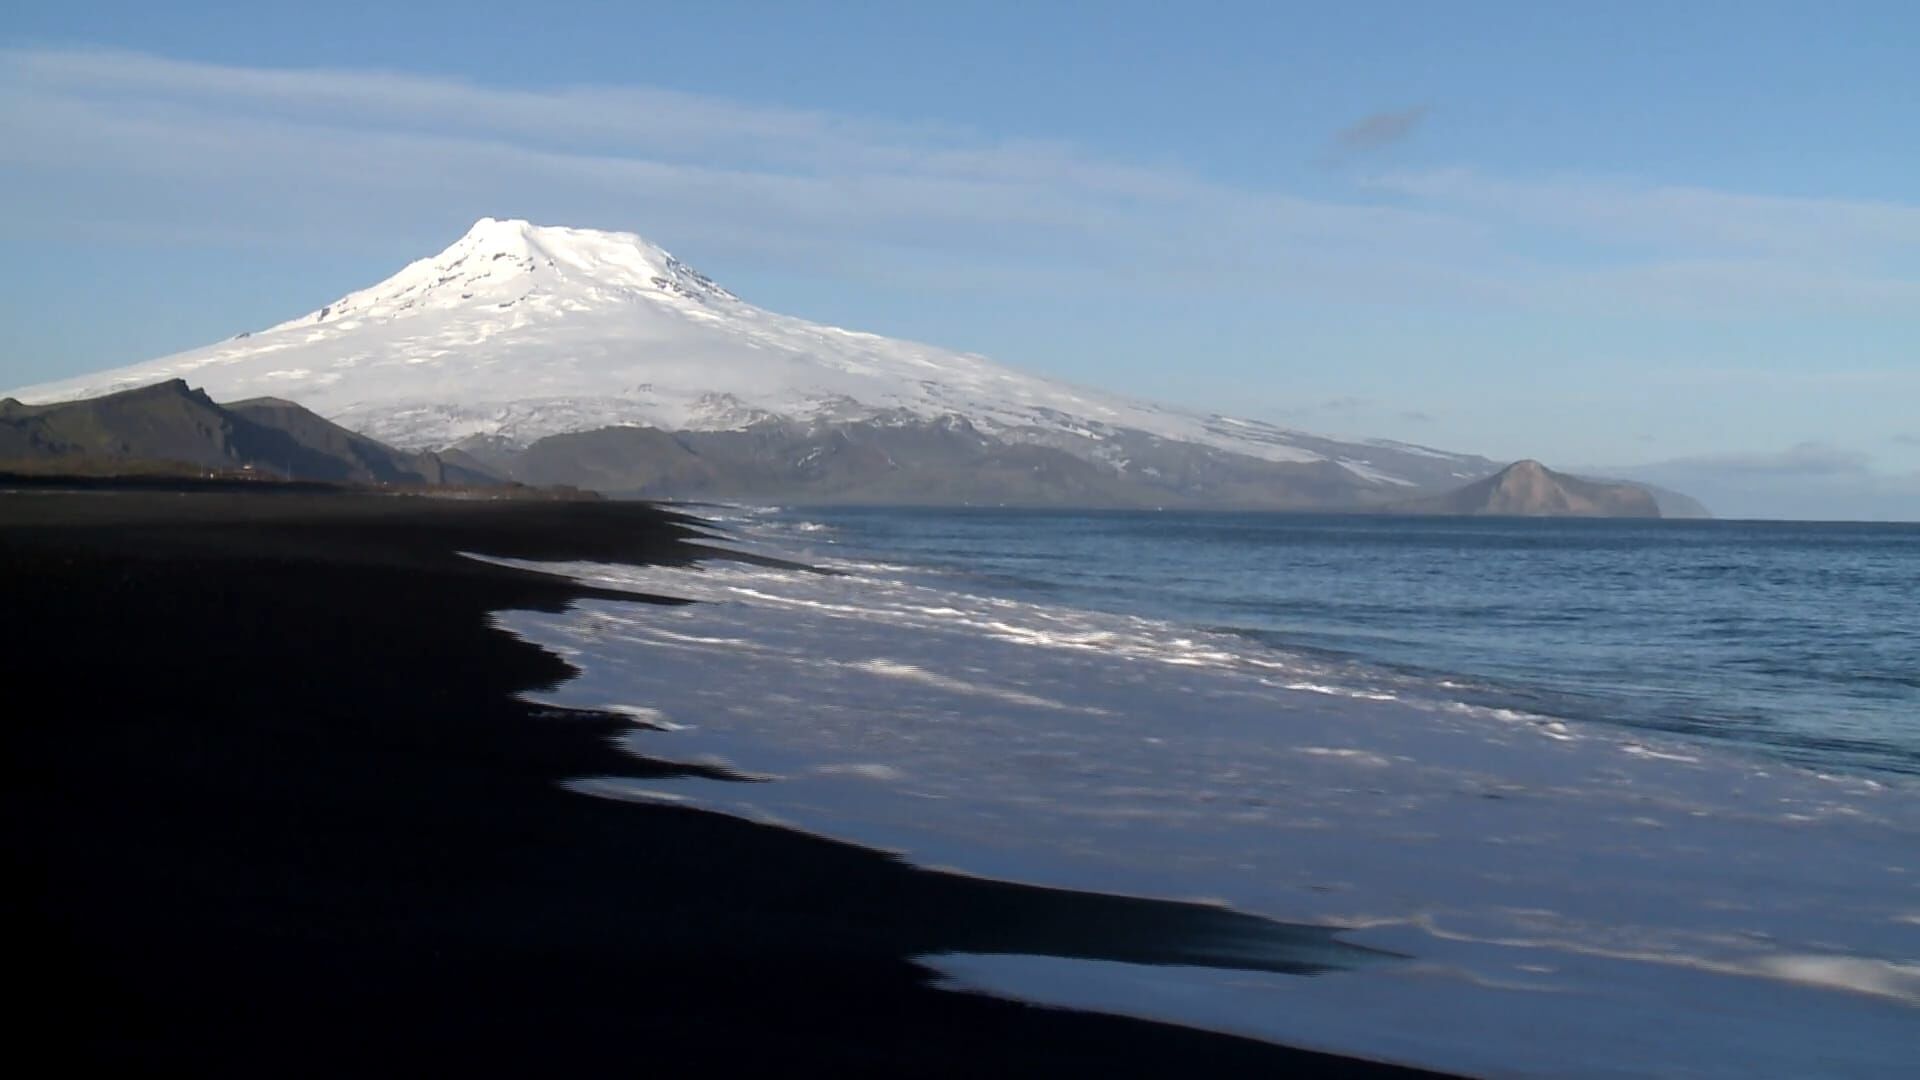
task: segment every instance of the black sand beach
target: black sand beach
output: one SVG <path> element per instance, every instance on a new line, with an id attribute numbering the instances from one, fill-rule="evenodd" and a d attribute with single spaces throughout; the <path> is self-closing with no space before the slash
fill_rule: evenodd
<path id="1" fill-rule="evenodd" d="M 13 1016 L 15 1059 L 53 1053 L 65 1071 L 88 1067 L 214 1075 L 544 1071 L 588 1067 L 649 1072 L 747 1067 L 795 1072 L 1416 1075 L 1403 1070 L 1142 1021 L 1047 1009 L 938 989 L 912 956 L 941 951 L 1026 952 L 1177 964 L 1227 943 L 1284 942 L 1321 933 L 1200 907 L 1015 886 L 920 870 L 876 852 L 700 811 L 602 801 L 562 790 L 565 778 L 662 773 L 612 745 L 626 718 L 528 705 L 514 695 L 568 678 L 563 660 L 490 627 L 490 611 L 560 609 L 592 589 L 459 556 L 460 551 L 535 559 L 676 562 L 705 555 L 687 518 L 635 503 L 450 500 L 317 490 L 170 489 L 163 484 L 125 490 L 0 492 L 0 643 L 5 655 L 9 970 L 26 1008 Z"/>

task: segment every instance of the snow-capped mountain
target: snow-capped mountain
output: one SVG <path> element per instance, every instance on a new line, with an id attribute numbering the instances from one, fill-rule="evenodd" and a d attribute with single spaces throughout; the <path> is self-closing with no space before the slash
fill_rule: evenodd
<path id="1" fill-rule="evenodd" d="M 71 399 L 182 377 L 222 401 L 267 396 L 295 400 L 330 419 L 400 447 L 435 448 L 478 436 L 525 445 L 548 435 L 636 425 L 675 431 L 728 431 L 772 421 L 807 424 L 965 419 L 982 433 L 1010 444 L 1040 444 L 1124 471 L 1136 446 L 1175 443 L 1269 463 L 1337 463 L 1359 486 L 1402 491 L 1486 475 L 1491 462 L 1394 443 L 1342 443 L 1258 422 L 1165 408 L 1018 372 L 979 356 L 817 324 L 757 308 L 638 235 L 484 218 L 448 249 L 296 319 L 221 343 L 120 369 L 13 392 L 27 403 Z"/>

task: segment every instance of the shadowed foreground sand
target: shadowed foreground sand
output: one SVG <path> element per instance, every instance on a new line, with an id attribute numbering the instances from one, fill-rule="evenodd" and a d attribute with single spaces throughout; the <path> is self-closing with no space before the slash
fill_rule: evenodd
<path id="1" fill-rule="evenodd" d="M 458 556 L 461 551 L 531 559 L 682 561 L 703 556 L 687 518 L 633 503 L 462 501 L 318 491 L 168 490 L 0 494 L 0 591 L 8 676 L 6 830 L 11 968 L 31 1003 L 17 1019 L 16 1054 L 53 1052 L 66 1064 L 218 1074 L 722 1067 L 976 1075 L 990 1071 L 1378 1076 L 1412 1072 L 1158 1024 L 1030 1006 L 937 989 L 911 956 L 943 951 L 1024 952 L 1172 964 L 1233 955 L 1227 966 L 1303 972 L 1286 951 L 1327 934 L 1210 908 L 1025 887 L 923 871 L 872 851 L 698 811 L 593 800 L 560 789 L 569 776 L 664 774 L 611 745 L 626 718 L 528 705 L 513 695 L 567 678 L 561 659 L 489 627 L 490 611 L 559 609 L 591 589 Z"/>

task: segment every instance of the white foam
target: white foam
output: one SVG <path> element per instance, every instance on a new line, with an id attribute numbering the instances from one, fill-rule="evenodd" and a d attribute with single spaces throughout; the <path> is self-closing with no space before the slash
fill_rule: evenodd
<path id="1" fill-rule="evenodd" d="M 1393 763 L 1384 756 L 1367 751 L 1348 748 L 1336 748 L 1311 746 L 1299 748 L 1298 752 L 1309 755 L 1342 758 L 1356 763 L 1374 767 L 1387 767 Z"/>
<path id="2" fill-rule="evenodd" d="M 654 708 L 621 704 L 604 704 L 597 707 L 605 711 L 612 712 L 627 716 L 638 725 L 660 731 L 680 731 L 687 730 L 686 725 L 677 724 L 668 719 L 664 713 Z"/>
<path id="3" fill-rule="evenodd" d="M 913 664 L 878 658 L 851 663 L 845 666 L 886 678 L 898 679 L 953 693 L 974 696 L 1011 704 L 1100 715 L 1104 714 L 1105 710 L 1087 708 L 1016 690 L 1010 690 L 939 674 Z"/>
<path id="4" fill-rule="evenodd" d="M 901 769 L 888 765 L 876 763 L 845 763 L 819 766 L 815 771 L 821 774 L 851 776 L 880 781 L 897 781 L 905 779 L 906 775 Z"/>
<path id="5" fill-rule="evenodd" d="M 1920 794 L 1911 785 L 1847 782 L 1633 733 L 1356 683 L 1346 668 L 1156 621 L 1023 603 L 904 573 L 839 565 L 840 577 L 717 562 L 699 569 L 564 567 L 593 584 L 704 601 L 679 608 L 589 601 L 568 614 L 510 613 L 500 623 L 572 657 L 584 674 L 552 696 L 557 703 L 643 702 L 693 729 L 629 734 L 635 752 L 678 761 L 710 757 L 782 779 L 752 786 L 697 779 L 576 782 L 575 790 L 618 798 L 684 797 L 705 808 L 794 825 L 982 875 L 1151 896 L 1207 895 L 1278 919 L 1360 927 L 1349 940 L 1414 956 L 1413 964 L 1310 980 L 1025 957 L 935 957 L 935 966 L 970 985 L 1045 1002 L 1112 1009 L 1476 1073 L 1753 1075 L 1888 1071 L 1911 1054 L 1920 945 L 1914 895 L 1920 862 Z"/>
<path id="6" fill-rule="evenodd" d="M 1881 959 L 1849 956 L 1794 955 L 1762 958 L 1755 963 L 1760 970 L 1787 980 L 1885 997 L 1909 1004 L 1920 1004 L 1920 962 L 1899 963 Z"/>

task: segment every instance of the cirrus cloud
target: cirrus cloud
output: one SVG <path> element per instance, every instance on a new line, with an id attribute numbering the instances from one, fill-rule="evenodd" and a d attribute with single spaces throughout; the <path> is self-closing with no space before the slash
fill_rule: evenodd
<path id="1" fill-rule="evenodd" d="M 1734 474 L 1758 475 L 1825 476 L 1866 474 L 1871 469 L 1871 458 L 1864 453 L 1816 441 L 1797 443 L 1783 451 L 1705 455 L 1675 460 L 1666 464 L 1678 467 L 1688 467 Z"/>
<path id="2" fill-rule="evenodd" d="M 1676 314 L 1875 312 L 1910 318 L 1920 307 L 1920 206 L 1580 179 L 1518 180 L 1459 169 L 1379 175 L 1330 196 L 1224 181 L 1176 166 L 1139 164 L 1065 140 L 1001 139 L 952 125 L 889 122 L 642 86 L 509 87 L 387 71 L 270 68 L 203 63 L 124 51 L 0 48 L 0 190 L 11 198 L 0 232 L 50 242 L 85 233 L 168 244 L 196 237 L 273 246 L 417 250 L 483 213 L 638 230 L 697 254 L 718 252 L 815 274 L 917 279 L 930 287 L 1108 291 L 1117 286 L 1309 298 L 1357 304 L 1442 302 L 1481 308 L 1604 314 L 1645 306 Z M 1369 115 L 1338 133 L 1335 145 L 1357 153 L 1404 142 L 1425 122 L 1425 106 Z M 1537 242 L 1542 231 L 1567 239 L 1558 247 Z"/>

